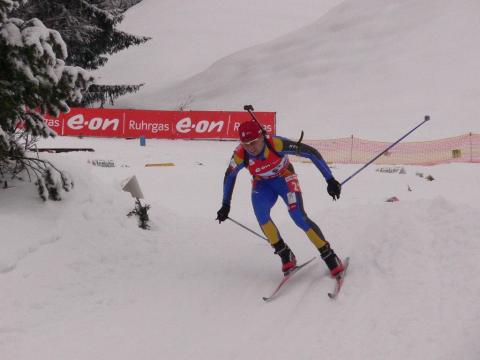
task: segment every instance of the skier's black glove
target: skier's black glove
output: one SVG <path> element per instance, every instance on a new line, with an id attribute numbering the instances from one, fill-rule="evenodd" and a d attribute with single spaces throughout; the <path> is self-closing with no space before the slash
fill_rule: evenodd
<path id="1" fill-rule="evenodd" d="M 220 223 L 226 220 L 228 217 L 230 210 L 230 206 L 225 204 L 223 204 L 221 208 L 218 211 L 216 220 L 220 221 L 218 222 Z"/>
<path id="2" fill-rule="evenodd" d="M 326 182 L 328 183 L 327 190 L 328 194 L 332 197 L 334 201 L 340 198 L 341 188 L 341 184 L 334 178 L 332 178 Z"/>

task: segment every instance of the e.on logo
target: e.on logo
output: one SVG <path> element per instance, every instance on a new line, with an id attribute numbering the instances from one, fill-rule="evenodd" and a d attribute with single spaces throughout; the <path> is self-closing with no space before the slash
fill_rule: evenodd
<path id="1" fill-rule="evenodd" d="M 98 130 L 106 130 L 110 128 L 115 132 L 118 128 L 120 123 L 119 119 L 111 119 L 98 117 L 94 117 L 90 119 L 85 119 L 84 114 L 79 114 L 73 116 L 67 120 L 66 124 L 70 129 L 75 130 L 82 130 L 86 128 L 93 131 Z"/>
<path id="2" fill-rule="evenodd" d="M 176 131 L 184 134 L 188 133 L 192 131 L 196 133 L 210 133 L 215 131 L 220 133 L 223 129 L 224 125 L 224 121 L 215 121 L 201 120 L 194 124 L 191 119 L 192 118 L 187 117 L 177 122 L 176 127 Z"/>

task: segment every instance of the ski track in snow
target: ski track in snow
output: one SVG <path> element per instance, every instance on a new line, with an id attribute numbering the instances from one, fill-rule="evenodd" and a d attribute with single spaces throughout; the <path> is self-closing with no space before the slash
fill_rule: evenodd
<path id="1" fill-rule="evenodd" d="M 15 211 L 25 210 L 31 227 L 18 227 L 15 237 L 2 232 L 4 247 L 1 259 L 10 259 L 11 269 L 0 274 L 1 344 L 2 359 L 30 359 L 36 355 L 51 358 L 64 358 L 72 354 L 78 359 L 98 359 L 114 357 L 120 359 L 161 357 L 174 359 L 201 358 L 264 358 L 289 359 L 300 354 L 308 360 L 324 354 L 343 358 L 400 359 L 449 359 L 460 352 L 463 358 L 474 358 L 478 348 L 480 286 L 474 274 L 478 268 L 479 209 L 470 192 L 479 186 L 478 165 L 455 164 L 422 168 L 408 165 L 406 175 L 378 173 L 374 164 L 344 187 L 341 199 L 335 203 L 326 195 L 324 180 L 311 164 L 295 164 L 304 194 L 306 211 L 320 226 L 340 256 L 351 256 L 350 270 L 339 298 L 334 302 L 326 296 L 335 286 L 319 258 L 295 277 L 271 303 L 262 300 L 281 278 L 280 262 L 269 245 L 232 223 L 219 224 L 213 220 L 220 204 L 222 178 L 234 143 L 151 141 L 142 149 L 136 141 L 97 139 L 56 139 L 61 143 L 95 147 L 96 154 L 50 155 L 58 166 L 72 172 L 77 186 L 59 202 L 41 203 L 28 183 L 0 194 L 3 202 L 17 196 Z M 135 173 L 151 207 L 152 231 L 139 230 L 135 219 L 125 217 L 135 204 L 130 195 L 121 191 L 119 183 Z M 294 226 L 281 202 L 271 212 L 284 237 L 301 261 L 317 254 L 305 235 Z M 250 180 L 245 173 L 238 177 L 232 205 L 232 217 L 257 230 L 249 199 Z M 128 162 L 131 166 L 106 169 L 93 166 L 87 162 L 91 156 Z M 166 157 L 177 165 L 169 169 L 150 169 L 143 167 L 146 161 Z M 347 178 L 358 166 L 333 166 L 334 174 L 340 179 Z M 429 182 L 414 174 L 420 171 L 434 175 L 435 181 Z M 2 212 L 5 223 L 14 223 L 15 213 Z M 463 188 L 451 188 L 452 181 L 463 178 Z M 395 203 L 384 202 L 394 194 L 401 200 Z M 42 231 L 31 231 L 37 225 Z"/>

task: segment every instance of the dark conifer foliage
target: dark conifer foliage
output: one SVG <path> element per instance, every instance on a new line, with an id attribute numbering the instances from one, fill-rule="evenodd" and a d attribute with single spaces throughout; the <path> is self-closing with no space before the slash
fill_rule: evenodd
<path id="1" fill-rule="evenodd" d="M 90 70 L 95 70 L 105 65 L 108 60 L 108 56 L 132 46 L 140 45 L 149 40 L 148 37 L 132 35 L 117 29 L 118 24 L 123 20 L 123 13 L 128 5 L 139 1 L 133 0 L 127 2 L 120 0 L 38 0 L 29 1 L 17 10 L 16 14 L 24 18 L 39 18 L 47 27 L 56 29 L 60 33 L 68 48 L 67 64 L 78 66 Z M 71 103 L 71 105 L 80 105 L 85 106 L 95 104 L 102 106 L 108 101 L 113 105 L 115 99 L 124 94 L 137 91 L 143 84 L 130 85 L 126 84 L 112 85 L 105 85 L 93 84 L 83 98 L 81 103 Z"/>
<path id="2" fill-rule="evenodd" d="M 48 114 L 55 116 L 68 110 L 67 102 L 80 102 L 83 94 L 94 79 L 89 73 L 80 67 L 66 65 L 67 47 L 58 32 L 45 26 L 40 20 L 35 18 L 25 21 L 19 18 L 9 18 L 10 12 L 25 0 L 0 0 L 0 175 L 0 182 L 6 184 L 9 180 L 22 179 L 26 176 L 36 184 L 42 199 L 61 200 L 61 189 L 69 191 L 73 185 L 69 176 L 48 161 L 41 159 L 32 152 L 38 137 L 56 136 L 54 132 L 46 125 L 43 115 Z"/>
<path id="3" fill-rule="evenodd" d="M 123 12 L 130 8 L 131 7 L 142 1 L 143 0 L 104 0 L 102 5 L 103 5 L 108 9 L 119 9 Z"/>

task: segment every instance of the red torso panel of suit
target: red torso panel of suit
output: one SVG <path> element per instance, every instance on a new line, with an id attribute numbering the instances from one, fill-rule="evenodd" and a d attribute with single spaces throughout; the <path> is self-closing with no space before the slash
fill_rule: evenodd
<path id="1" fill-rule="evenodd" d="M 247 161 L 246 166 L 253 177 L 257 179 L 270 179 L 280 175 L 280 176 L 284 176 L 288 175 L 287 170 L 289 164 L 290 164 L 287 156 L 280 157 L 268 147 L 258 156 L 254 156 L 247 154 L 245 149 L 240 145 L 234 150 L 234 156 L 237 162 L 244 161 L 245 157 L 247 157 Z M 271 149 L 274 145 L 270 142 Z M 269 138 L 267 141 L 271 141 Z"/>

